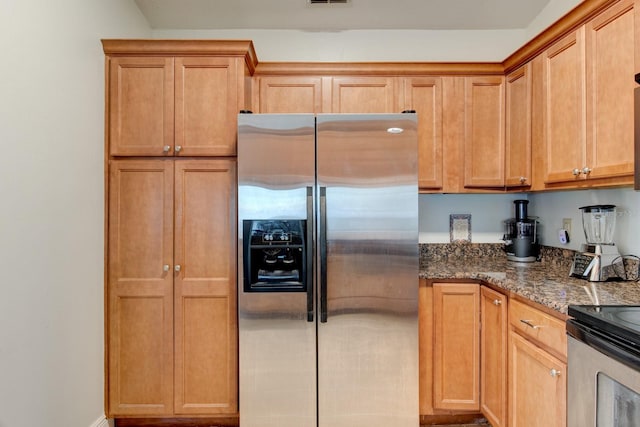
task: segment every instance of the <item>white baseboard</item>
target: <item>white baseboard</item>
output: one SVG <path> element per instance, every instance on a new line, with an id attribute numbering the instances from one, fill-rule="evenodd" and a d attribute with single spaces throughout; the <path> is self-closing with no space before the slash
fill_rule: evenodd
<path id="1" fill-rule="evenodd" d="M 89 427 L 111 427 L 112 425 L 112 423 L 107 419 L 106 419 L 104 415 L 103 415 L 91 424 Z"/>

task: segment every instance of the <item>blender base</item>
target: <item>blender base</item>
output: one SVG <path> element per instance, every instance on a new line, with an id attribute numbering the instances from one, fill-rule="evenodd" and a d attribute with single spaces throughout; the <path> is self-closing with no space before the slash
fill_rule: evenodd
<path id="1" fill-rule="evenodd" d="M 582 251 L 575 254 L 570 274 L 571 276 L 589 280 L 593 282 L 612 280 L 619 279 L 613 266 L 613 261 L 620 256 L 618 249 L 615 245 L 583 244 Z"/>
<path id="2" fill-rule="evenodd" d="M 507 254 L 507 260 L 517 262 L 525 262 L 529 263 L 531 262 L 535 262 L 539 259 L 537 258 L 539 257 L 535 256 L 520 257 L 513 255 Z"/>

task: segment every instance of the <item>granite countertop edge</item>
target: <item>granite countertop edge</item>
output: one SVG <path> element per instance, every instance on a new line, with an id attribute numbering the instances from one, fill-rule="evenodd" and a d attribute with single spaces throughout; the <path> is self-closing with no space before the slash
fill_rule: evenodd
<path id="1" fill-rule="evenodd" d="M 466 258 L 439 258 L 423 257 L 420 261 L 419 277 L 423 279 L 436 280 L 446 280 L 461 279 L 482 281 L 508 292 L 511 296 L 516 295 L 542 305 L 566 316 L 569 305 L 594 305 L 596 302 L 602 305 L 640 305 L 640 283 L 634 281 L 591 282 L 569 276 L 570 265 L 541 261 L 529 263 L 508 261 L 505 257 L 480 257 Z M 597 295 L 597 301 L 592 295 Z"/>

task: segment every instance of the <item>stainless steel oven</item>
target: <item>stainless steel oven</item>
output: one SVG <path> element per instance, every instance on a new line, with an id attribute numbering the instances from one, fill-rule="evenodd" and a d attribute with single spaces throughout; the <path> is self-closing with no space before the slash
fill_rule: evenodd
<path id="1" fill-rule="evenodd" d="M 573 318 L 567 321 L 568 345 L 568 388 L 567 407 L 568 427 L 640 427 L 640 306 L 569 306 L 569 315 Z"/>

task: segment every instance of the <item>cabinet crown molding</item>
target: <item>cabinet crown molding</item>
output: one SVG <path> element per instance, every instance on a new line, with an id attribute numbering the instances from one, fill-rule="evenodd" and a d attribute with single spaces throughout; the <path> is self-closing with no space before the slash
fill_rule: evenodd
<path id="1" fill-rule="evenodd" d="M 446 62 L 262 62 L 257 65 L 256 74 L 261 76 L 294 75 L 311 75 L 315 76 L 326 75 L 334 76 L 339 75 L 360 76 L 397 76 L 458 75 L 501 75 L 505 72 L 501 63 Z"/>
<path id="2" fill-rule="evenodd" d="M 175 56 L 239 56 L 244 57 L 251 74 L 255 72 L 258 61 L 252 40 L 173 40 L 151 39 L 101 39 L 103 50 L 106 55 L 117 56 L 156 56 L 160 55 Z"/>

